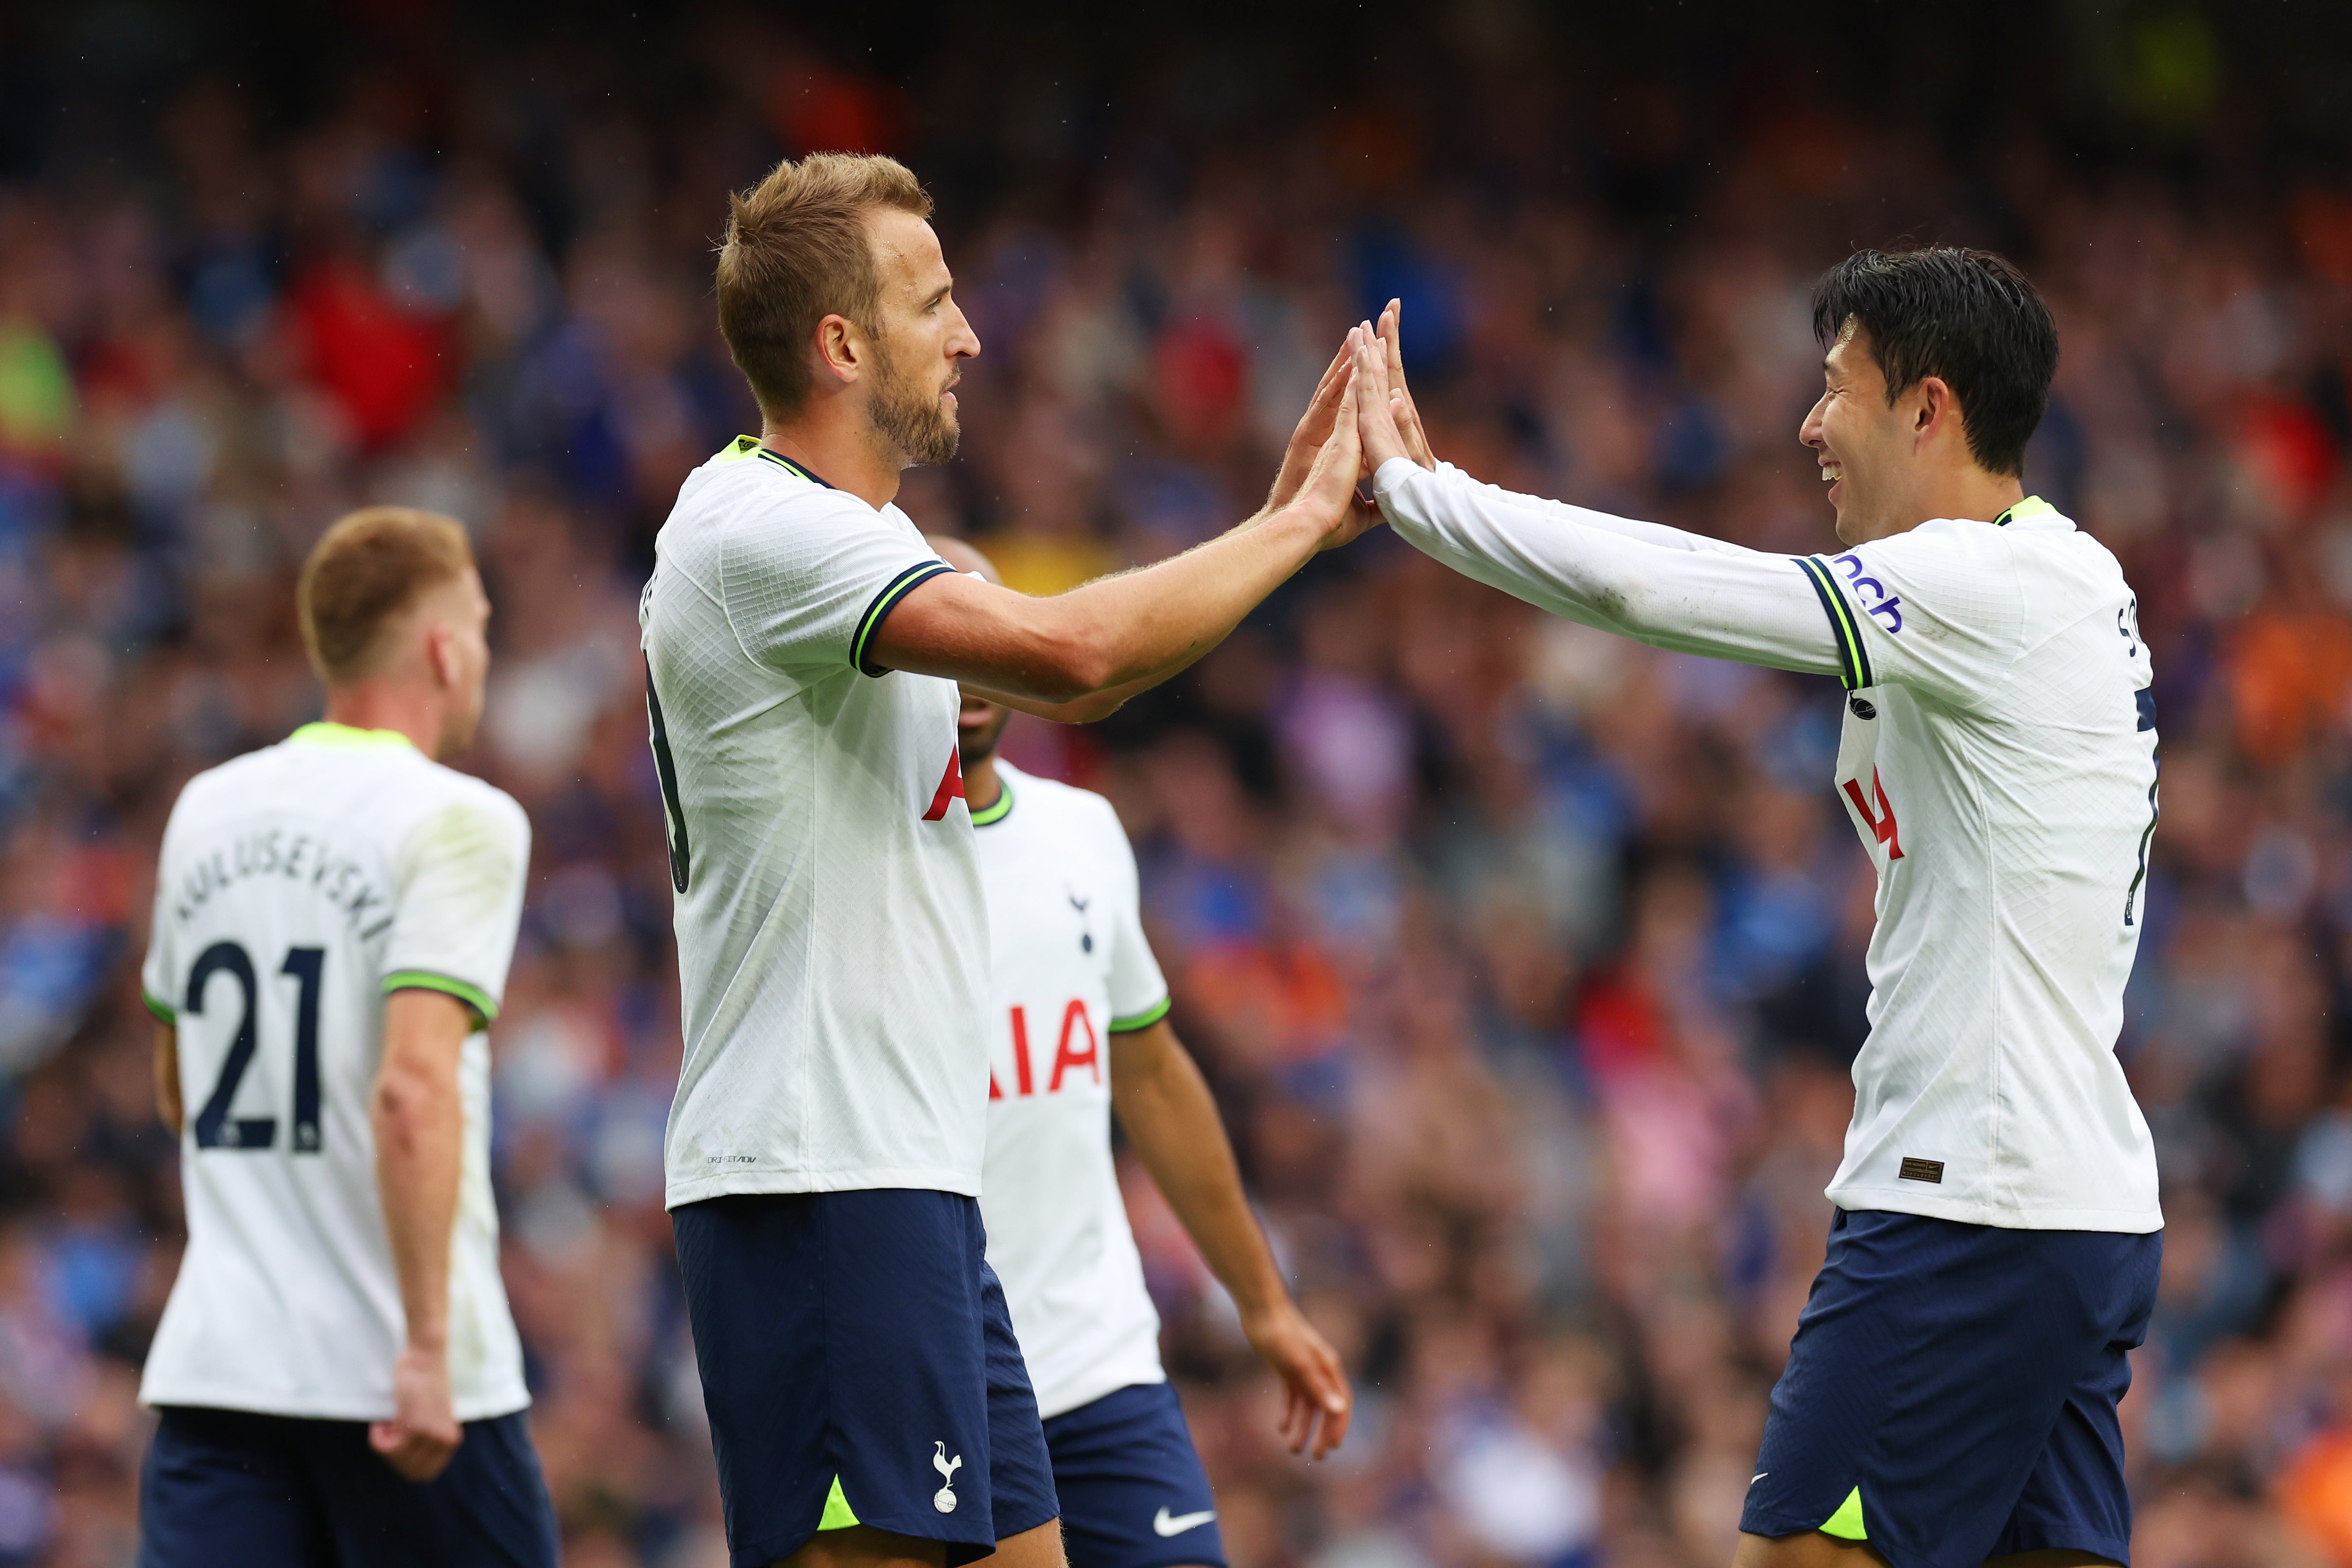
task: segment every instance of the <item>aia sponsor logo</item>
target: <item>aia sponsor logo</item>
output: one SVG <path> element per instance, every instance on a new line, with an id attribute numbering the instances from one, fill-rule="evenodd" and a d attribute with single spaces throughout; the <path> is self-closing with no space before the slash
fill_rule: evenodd
<path id="1" fill-rule="evenodd" d="M 921 821 L 934 821 L 942 820 L 947 813 L 950 800 L 967 798 L 960 764 L 960 752 L 951 746 L 945 769 L 928 810 Z"/>
<path id="2" fill-rule="evenodd" d="M 1097 1032 L 1082 998 L 1070 1000 L 1064 1010 L 1052 1064 L 1042 1092 L 1055 1094 L 1062 1090 L 1066 1074 L 1074 1075 L 1076 1069 L 1087 1069 L 1097 1087 L 1103 1081 Z M 1012 1097 L 1030 1097 L 1038 1092 L 1024 1008 L 1016 1005 L 1009 1009 L 1013 1049 L 1013 1085 Z M 992 1101 L 1009 1097 L 991 1069 L 989 1098 Z M 1076 1048 L 1082 1039 L 1083 1050 Z"/>

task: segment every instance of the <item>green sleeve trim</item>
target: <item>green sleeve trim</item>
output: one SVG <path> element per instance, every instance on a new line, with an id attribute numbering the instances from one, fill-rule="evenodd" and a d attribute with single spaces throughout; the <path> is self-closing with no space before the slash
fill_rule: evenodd
<path id="1" fill-rule="evenodd" d="M 487 1028 L 497 1017 L 499 1006 L 486 991 L 466 982 L 425 971 L 399 971 L 385 976 L 381 989 L 387 995 L 402 989 L 421 989 L 439 992 L 458 999 L 472 1010 L 481 1027 Z"/>
<path id="2" fill-rule="evenodd" d="M 1830 1518 L 1818 1528 L 1821 1533 L 1849 1541 L 1865 1541 L 1867 1537 L 1858 1484 Z"/>
<path id="3" fill-rule="evenodd" d="M 1857 690 L 1874 685 L 1869 657 L 1852 610 L 1826 564 L 1813 557 L 1791 558 L 1811 584 L 1832 625 L 1838 646 L 1841 678 L 1847 690 Z"/>
<path id="4" fill-rule="evenodd" d="M 1172 1008 L 1172 997 L 1163 997 L 1159 1002 L 1139 1013 L 1123 1018 L 1113 1018 L 1108 1025 L 1108 1031 L 1115 1033 L 1137 1031 L 1148 1028 L 1167 1017 Z"/>
<path id="5" fill-rule="evenodd" d="M 167 1026 L 176 1026 L 176 1009 L 166 1002 L 142 989 L 142 1001 L 147 1009 L 160 1022 Z"/>
<path id="6" fill-rule="evenodd" d="M 953 569 L 942 560 L 929 559 L 907 569 L 892 580 L 874 598 L 860 619 L 850 646 L 851 664 L 862 674 L 876 678 L 890 672 L 868 663 L 868 647 L 874 632 L 900 601 L 916 587 L 936 576 L 952 573 Z"/>
<path id="7" fill-rule="evenodd" d="M 832 1481 L 817 1527 L 819 1532 L 856 1526 L 861 1522 L 845 1497 L 838 1473 Z"/>

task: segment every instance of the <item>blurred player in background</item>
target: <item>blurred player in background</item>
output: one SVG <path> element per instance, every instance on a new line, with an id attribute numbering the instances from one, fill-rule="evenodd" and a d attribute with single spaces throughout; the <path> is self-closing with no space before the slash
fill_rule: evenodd
<path id="1" fill-rule="evenodd" d="M 2153 673 L 2132 593 L 2113 554 L 2021 485 L 2025 448 L 2043 413 L 2059 356 L 2055 324 L 2031 281 L 1999 256 L 1940 247 L 1894 255 L 1857 252 L 1822 278 L 1813 303 L 1827 384 L 1799 435 L 1815 453 L 1844 553 L 1792 559 L 1501 490 L 1433 461 L 1402 384 L 1395 307 L 1354 332 L 1367 454 L 1381 506 L 1397 532 L 1440 561 L 1561 616 L 1668 648 L 1837 676 L 1849 693 L 1834 781 L 1877 873 L 1868 1040 L 1853 1064 L 1856 1104 L 1829 1197 L 1837 1207 L 1828 1249 L 1772 1401 L 1741 1525 L 1742 1568 L 1878 1560 L 1906 1567 L 2126 1561 L 2131 1525 L 2117 1408 L 2155 1301 L 2162 1225 L 2152 1139 L 2114 1050 L 2137 945 L 2157 798 Z"/>
<path id="2" fill-rule="evenodd" d="M 327 696 L 324 720 L 190 780 L 164 832 L 143 989 L 157 1027 L 156 1084 L 163 1122 L 181 1136 L 189 1242 L 145 1367 L 141 1398 L 162 1415 L 142 1482 L 142 1564 L 553 1564 L 555 1521 L 528 1432 L 521 1352 L 499 1270 L 498 1218 L 489 1179 L 489 1022 L 496 1013 L 518 933 L 530 832 L 523 810 L 499 789 L 442 764 L 470 747 L 483 706 L 488 608 L 463 530 L 446 517 L 381 507 L 347 516 L 319 540 L 299 582 L 300 631 Z"/>
<path id="3" fill-rule="evenodd" d="M 1360 459 L 1347 366 L 1326 377 L 1316 441 L 1287 457 L 1274 498 L 1249 524 L 1160 565 L 1036 600 L 951 570 L 893 503 L 904 468 L 952 457 L 959 440 L 954 384 L 981 345 L 958 307 L 921 185 L 889 158 L 822 154 L 782 164 L 733 204 L 716 283 L 719 328 L 763 411 L 763 435 L 740 438 L 686 479 L 640 603 L 650 731 L 667 812 L 683 1003 L 684 1060 L 667 1137 L 667 1183 L 734 1560 L 935 1563 L 1004 1552 L 1010 1568 L 1061 1562 L 1055 1493 L 1035 1403 L 984 1244 L 978 1200 L 986 1134 L 988 944 L 981 868 L 958 758 L 959 683 L 1050 717 L 1093 717 L 1190 664 L 1318 550 L 1349 540 L 1377 519 L 1354 496 Z"/>
<path id="4" fill-rule="evenodd" d="M 1155 1568 L 1225 1563 L 1214 1499 L 1159 1354 L 1160 1321 L 1147 1291 L 1112 1159 L 1109 1118 L 1114 1108 L 1131 1145 L 1238 1308 L 1246 1339 L 1286 1384 L 1284 1437 L 1318 1459 L 1344 1440 L 1353 1399 L 1337 1354 L 1296 1307 L 1244 1194 L 1230 1145 L 1209 1088 L 1168 1020 L 1169 990 L 1141 927 L 1135 858 L 1118 817 L 1101 796 L 1024 773 L 995 755 L 1012 709 L 967 694 L 959 715 L 961 766 L 986 887 L 992 964 L 987 1163 L 982 1198 L 990 1261 L 1001 1279 L 1043 1418 L 1073 1568 Z M 929 543 L 950 566 L 997 580 L 987 558 L 962 539 L 931 537 Z"/>

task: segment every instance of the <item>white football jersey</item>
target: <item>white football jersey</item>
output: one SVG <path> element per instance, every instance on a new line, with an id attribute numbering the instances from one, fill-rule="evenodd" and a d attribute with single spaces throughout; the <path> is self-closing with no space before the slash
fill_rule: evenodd
<path id="1" fill-rule="evenodd" d="M 2143 923 L 2145 880 L 2158 804 L 2151 655 L 2137 633 L 2137 603 L 2113 555 L 2046 503 L 2029 497 L 1997 522 L 1940 519 L 1835 556 L 1801 561 L 1838 632 L 1843 681 L 1850 689 L 1834 785 L 1877 871 L 1876 924 L 1868 950 L 1870 1035 L 1853 1069 L 1858 1096 L 1842 1164 L 1827 1193 L 1843 1208 L 1902 1210 L 1976 1224 L 2144 1233 L 2162 1228 L 2152 1140 L 2113 1050 Z"/>
<path id="2" fill-rule="evenodd" d="M 907 592 L 947 568 L 895 505 L 875 509 L 743 436 L 689 476 L 656 541 L 656 566 L 640 601 L 651 734 L 669 836 L 686 1050 L 667 1135 L 667 1201 L 673 1207 L 723 1195 L 902 1187 L 979 1194 L 985 1130 L 987 931 L 979 868 L 957 756 L 958 686 L 949 680 L 877 669 L 866 657 L 873 632 Z"/>
<path id="3" fill-rule="evenodd" d="M 1148 1292 L 1116 1176 L 1110 1142 L 1110 1036 L 1155 1024 L 1169 1011 L 1168 989 L 1141 928 L 1136 865 L 1126 834 L 1108 803 L 1097 795 L 1020 772 L 999 760 L 1000 800 L 975 816 L 992 946 L 987 1155 L 982 1202 L 990 1260 L 1000 1277 L 1043 1416 L 1052 1417 L 1131 1385 L 1165 1382 L 1158 1350 L 1160 1321 Z"/>
<path id="4" fill-rule="evenodd" d="M 518 932 L 530 832 L 522 808 L 495 787 L 433 762 L 398 734 L 313 723 L 286 740 L 197 775 L 181 793 L 165 829 L 142 985 L 150 1010 L 177 1031 L 187 1246 L 143 1371 L 142 1402 L 352 1421 L 391 1417 L 393 1364 L 405 1342 L 405 1320 L 379 1193 L 369 1102 L 381 1057 L 385 995 L 404 988 L 438 990 L 462 1000 L 484 1025 L 496 1014 Z M 448 1355 L 457 1416 L 466 1422 L 507 1414 L 528 1405 L 520 1349 L 499 1270 L 499 1230 L 488 1164 L 490 1077 L 488 1036 L 478 1028 L 462 1048 L 463 1166 L 451 1249 Z"/>
<path id="5" fill-rule="evenodd" d="M 2152 1141 L 2114 1051 L 2137 941 L 2157 802 L 2152 665 L 2137 629 L 2136 601 L 2113 555 L 2040 498 L 2026 498 L 1992 521 L 1940 519 L 1834 556 L 1792 559 L 1523 496 L 1396 457 L 1381 465 L 1374 486 L 1391 527 L 1436 559 L 1553 612 L 1661 646 L 1840 677 L 1849 692 L 1834 786 L 1877 869 L 1876 925 L 1868 952 L 1870 1034 L 1853 1068 L 1857 1105 L 1829 1197 L 1843 1208 L 1903 1211 L 1988 1226 L 2144 1233 L 2162 1227 Z"/>

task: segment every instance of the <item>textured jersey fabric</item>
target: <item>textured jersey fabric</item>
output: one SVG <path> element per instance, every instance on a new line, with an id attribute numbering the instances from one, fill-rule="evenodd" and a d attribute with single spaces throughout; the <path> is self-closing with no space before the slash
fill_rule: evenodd
<path id="1" fill-rule="evenodd" d="M 980 813 L 979 841 L 992 948 L 987 1159 L 982 1199 L 991 1260 L 1003 1281 L 1042 1414 L 1051 1418 L 1128 1385 L 1164 1381 L 1157 1343 L 1160 1329 L 1118 1184 L 1110 1145 L 1110 1036 L 1150 1025 L 1167 1013 L 1168 988 L 1141 929 L 1136 861 L 1109 802 L 1087 791 L 1030 776 L 999 761 L 1003 796 Z"/>
<path id="2" fill-rule="evenodd" d="M 689 476 L 656 543 L 656 567 L 640 601 L 651 728 L 669 833 L 686 1050 L 667 1137 L 667 1197 L 671 1207 L 719 1195 L 906 1187 L 978 1195 L 985 1130 L 987 924 L 957 755 L 958 688 L 949 680 L 877 670 L 866 654 L 875 628 L 908 591 L 946 570 L 898 507 L 873 508 L 744 438 Z"/>
<path id="3" fill-rule="evenodd" d="M 319 724 L 193 779 L 177 800 L 164 833 L 143 986 L 151 1010 L 176 1030 L 188 1244 L 144 1369 L 142 1401 L 350 1421 L 393 1416 L 392 1366 L 405 1340 L 405 1321 L 379 1194 L 368 1100 L 381 1058 L 385 993 L 413 987 L 456 996 L 485 1024 L 498 1009 L 520 922 L 530 831 L 522 809 L 495 787 L 432 762 L 397 734 Z M 528 1405 L 520 1354 L 499 1270 L 498 1219 L 488 1175 L 489 1065 L 487 1034 L 477 1030 L 462 1048 L 463 1166 L 451 1252 L 449 1361 L 457 1417 L 479 1421 Z"/>
<path id="4" fill-rule="evenodd" d="M 1530 603 L 1658 645 L 1839 677 L 1850 694 L 1833 785 L 1877 871 L 1876 924 L 1868 952 L 1871 1032 L 1853 1067 L 1857 1105 L 1830 1196 L 1842 1208 L 1894 1210 L 1999 1227 L 2143 1232 L 2161 1228 L 2152 1142 L 2114 1051 L 2140 926 L 2142 885 L 2157 807 L 2150 654 L 2137 634 L 2136 601 L 2113 555 L 2044 502 L 2031 497 L 1993 520 L 1939 519 L 1840 554 L 1792 559 L 1520 497 L 1393 458 L 1375 476 L 1387 520 L 1418 548 Z"/>

